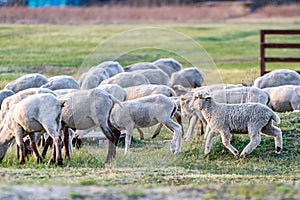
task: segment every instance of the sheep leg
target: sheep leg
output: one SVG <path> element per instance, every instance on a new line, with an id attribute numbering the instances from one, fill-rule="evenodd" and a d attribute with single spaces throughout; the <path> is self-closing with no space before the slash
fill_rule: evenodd
<path id="1" fill-rule="evenodd" d="M 35 137 L 34 133 L 29 133 L 30 141 L 30 146 L 34 153 L 36 158 L 36 162 L 39 163 L 41 163 L 43 159 L 42 158 L 38 151 L 37 146 L 35 142 Z"/>
<path id="2" fill-rule="evenodd" d="M 192 115 L 189 119 L 188 124 L 188 128 L 186 136 L 183 138 L 186 140 L 192 140 L 193 138 L 194 131 L 198 117 L 196 115 Z"/>
<path id="3" fill-rule="evenodd" d="M 53 140 L 54 145 L 53 152 L 53 160 L 55 157 L 55 164 L 59 166 L 62 166 L 63 164 L 62 160 L 63 162 L 61 151 L 61 139 L 59 134 L 54 127 L 48 127 L 48 126 L 43 124 L 43 126 L 46 131 Z"/>
<path id="4" fill-rule="evenodd" d="M 251 153 L 260 143 L 261 142 L 261 138 L 260 131 L 254 130 L 253 131 L 249 130 L 248 129 L 250 136 L 250 141 L 248 145 L 244 148 L 240 156 L 242 158 L 243 158 L 247 155 Z"/>
<path id="5" fill-rule="evenodd" d="M 215 138 L 218 134 L 217 132 L 213 131 L 210 130 L 207 134 L 207 136 L 205 145 L 205 149 L 204 154 L 206 155 L 210 153 L 212 146 L 212 142 L 213 138 Z"/>
<path id="6" fill-rule="evenodd" d="M 204 127 L 203 122 L 200 118 L 199 121 L 199 131 L 198 131 L 196 136 L 198 137 L 196 138 L 200 138 L 201 134 L 202 136 L 204 132 Z"/>
<path id="7" fill-rule="evenodd" d="M 169 129 L 173 131 L 174 132 L 172 142 L 171 140 L 171 144 L 170 149 L 172 153 L 177 154 L 181 152 L 181 147 L 182 131 L 182 127 L 178 124 L 173 121 L 171 120 L 173 119 L 168 119 L 165 123 L 164 125 Z"/>
<path id="8" fill-rule="evenodd" d="M 275 140 L 275 153 L 280 154 L 283 147 L 282 146 L 282 133 L 280 129 L 274 126 L 270 123 L 268 123 L 268 125 L 262 128 L 262 133 L 269 136 L 273 136 Z"/>
<path id="9" fill-rule="evenodd" d="M 230 132 L 226 131 L 222 131 L 220 132 L 221 136 L 223 145 L 233 154 L 236 156 L 240 155 L 239 154 L 238 150 L 231 145 L 230 140 Z"/>
<path id="10" fill-rule="evenodd" d="M 18 152 L 19 164 L 25 164 L 25 147 L 23 139 L 23 131 L 21 127 L 18 127 L 17 130 L 15 137 L 16 143 L 18 147 Z"/>
<path id="11" fill-rule="evenodd" d="M 128 154 L 131 143 L 132 134 L 133 130 L 133 128 L 129 127 L 130 128 L 126 128 L 126 133 L 125 144 L 125 148 L 124 153 L 127 154 Z"/>
<path id="12" fill-rule="evenodd" d="M 143 131 L 139 128 L 137 128 L 138 133 L 139 131 L 140 139 L 143 140 L 144 139 L 144 135 Z"/>
<path id="13" fill-rule="evenodd" d="M 184 136 L 184 131 L 182 121 L 181 113 L 177 111 L 174 113 L 175 120 L 176 118 L 177 123 L 181 125 L 182 137 Z"/>
<path id="14" fill-rule="evenodd" d="M 65 127 L 61 129 L 62 133 L 63 140 L 62 141 L 62 146 L 64 147 L 65 159 L 68 159 L 69 162 L 71 160 L 70 156 L 69 147 L 69 133 L 68 131 Z"/>
<path id="15" fill-rule="evenodd" d="M 163 126 L 162 122 L 161 124 L 160 122 L 157 126 L 157 127 L 153 135 L 152 134 L 152 139 L 156 138 L 159 133 L 160 133 L 161 129 Z"/>

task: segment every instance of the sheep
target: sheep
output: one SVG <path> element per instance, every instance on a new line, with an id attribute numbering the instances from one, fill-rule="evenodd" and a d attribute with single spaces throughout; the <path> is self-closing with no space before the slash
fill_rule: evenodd
<path id="1" fill-rule="evenodd" d="M 107 84 L 105 85 L 99 85 L 97 88 L 105 91 L 110 94 L 116 98 L 121 101 L 126 101 L 128 98 L 128 96 L 126 92 L 123 88 L 116 84 Z"/>
<path id="2" fill-rule="evenodd" d="M 35 74 L 30 74 L 24 75 L 13 81 L 7 84 L 4 88 L 5 89 L 11 90 L 16 93 L 23 90 L 30 88 L 38 88 L 48 82 L 47 78 L 43 75 L 38 73 L 33 73 Z"/>
<path id="3" fill-rule="evenodd" d="M 123 88 L 140 85 L 146 84 L 150 84 L 149 80 L 143 75 L 130 72 L 124 72 L 116 75 L 103 81 L 100 85 L 111 84 L 117 84 Z"/>
<path id="4" fill-rule="evenodd" d="M 114 61 L 106 61 L 104 62 L 103 62 L 96 66 L 98 68 L 102 68 L 108 72 L 109 76 L 110 77 L 111 77 L 119 73 L 125 72 L 124 71 L 123 67 L 118 63 L 120 62 Z"/>
<path id="5" fill-rule="evenodd" d="M 236 156 L 244 157 L 252 152 L 261 142 L 261 132 L 266 135 L 275 137 L 275 151 L 278 155 L 282 149 L 282 133 L 280 129 L 272 125 L 272 119 L 277 123 L 280 123 L 280 119 L 278 115 L 265 105 L 258 103 L 230 104 L 225 104 L 217 103 L 209 92 L 199 90 L 194 93 L 191 105 L 194 109 L 201 111 L 208 124 L 211 129 L 208 135 L 205 146 L 205 154 L 210 153 L 212 140 L 215 135 L 214 133 L 221 133 L 222 142 L 226 148 L 230 150 L 230 152 Z M 240 155 L 237 149 L 230 144 L 231 133 L 248 133 L 250 140 L 249 144 L 245 147 Z"/>
<path id="6" fill-rule="evenodd" d="M 160 69 L 146 69 L 144 70 L 137 70 L 132 72 L 132 73 L 136 73 L 144 75 L 148 80 L 149 80 L 150 84 L 164 85 L 168 85 L 169 83 L 169 76 L 165 72 Z"/>
<path id="7" fill-rule="evenodd" d="M 80 87 L 82 90 L 86 90 L 95 88 L 103 81 L 109 78 L 110 77 L 108 72 L 104 69 L 101 67 L 99 67 L 95 66 L 97 67 L 93 67 L 87 72 L 83 73 L 80 77 L 78 82 L 79 82 Z"/>
<path id="8" fill-rule="evenodd" d="M 40 87 L 43 88 L 47 88 L 51 90 L 66 89 L 80 89 L 80 87 L 78 83 L 73 77 L 64 75 L 58 75 L 60 76 L 55 76 L 48 79 L 48 83 L 45 84 Z"/>
<path id="9" fill-rule="evenodd" d="M 181 70 L 177 72 L 172 73 L 169 83 L 169 86 L 180 85 L 184 86 L 182 87 L 192 88 L 199 87 L 203 86 L 204 76 L 202 72 L 197 68 L 193 67 L 189 68 L 186 68 Z"/>
<path id="10" fill-rule="evenodd" d="M 117 104 L 113 108 L 110 116 L 110 120 L 113 126 L 119 130 L 126 130 L 125 149 L 125 155 L 129 152 L 130 143 L 131 143 L 132 132 L 134 128 L 140 128 L 149 127 L 154 125 L 158 123 L 162 123 L 168 128 L 174 132 L 173 138 L 171 144 L 170 149 L 172 153 L 177 154 L 181 152 L 181 147 L 182 127 L 178 124 L 174 122 L 171 118 L 177 110 L 176 104 L 166 96 L 158 94 L 159 95 L 152 95 L 144 97 L 134 100 L 130 100 L 123 102 L 121 102 L 121 106 Z"/>
<path id="11" fill-rule="evenodd" d="M 54 90 L 53 92 L 56 96 L 60 96 L 66 94 L 74 92 L 77 92 L 81 90 L 78 89 L 57 89 L 59 90 Z"/>
<path id="12" fill-rule="evenodd" d="M 139 62 L 141 63 L 136 63 L 125 67 L 124 70 L 126 72 L 132 72 L 137 70 L 141 70 L 156 69 L 160 69 L 157 66 L 152 63 L 148 62 Z"/>
<path id="13" fill-rule="evenodd" d="M 1 105 L 0 119 L 0 123 L 3 120 L 6 114 L 13 105 L 19 102 L 25 98 L 31 95 L 43 93 L 50 93 L 55 96 L 54 92 L 52 90 L 45 88 L 30 88 L 19 92 L 11 96 L 4 99 Z"/>
<path id="14" fill-rule="evenodd" d="M 184 87 L 181 85 L 173 85 L 172 88 L 175 92 L 176 96 L 178 96 L 179 98 L 179 96 L 187 94 L 187 93 L 191 91 L 189 89 Z"/>
<path id="15" fill-rule="evenodd" d="M 275 70 L 268 73 L 262 76 L 257 78 L 254 82 L 253 86 L 256 87 L 263 89 L 263 88 L 280 86 L 283 85 L 300 85 L 300 76 L 296 71 L 287 69 L 278 69 L 280 70 Z"/>
<path id="16" fill-rule="evenodd" d="M 25 161 L 25 149 L 24 145 L 23 138 L 28 135 L 31 137 L 32 142 L 34 142 L 33 135 L 34 132 L 46 131 L 53 139 L 54 141 L 56 153 L 55 163 L 58 165 L 62 165 L 62 160 L 60 146 L 60 140 L 59 135 L 60 123 L 63 104 L 67 101 L 64 99 L 59 101 L 53 94 L 37 94 L 28 97 L 24 99 L 18 103 L 13 105 L 7 114 L 2 124 L 0 135 L 0 161 L 2 161 L 6 154 L 7 150 L 14 138 L 20 150 L 19 155 L 19 163 L 24 165 Z M 38 163 L 42 159 L 37 150 L 35 144 L 31 146 L 37 157 Z"/>
<path id="17" fill-rule="evenodd" d="M 273 111 L 278 112 L 287 112 L 296 110 L 300 110 L 300 86 L 292 85 L 282 85 L 284 86 L 271 87 L 262 89 L 265 91 L 269 94 L 270 98 L 270 100 L 268 104 L 267 104 Z"/>
<path id="18" fill-rule="evenodd" d="M 5 90 L 1 90 L 0 93 L 0 107 L 2 104 L 3 100 L 10 96 L 11 96 L 15 94 L 12 90 L 3 89 Z"/>
<path id="19" fill-rule="evenodd" d="M 177 71 L 180 71 L 182 68 L 182 64 L 175 60 L 176 59 L 170 58 L 161 58 L 163 59 L 159 59 L 152 63 L 156 66 L 165 72 L 169 75 L 170 78 L 171 76 L 171 74 Z"/>
<path id="20" fill-rule="evenodd" d="M 168 97 L 175 97 L 176 95 L 174 91 L 170 87 L 163 85 L 155 85 L 149 84 L 151 85 L 143 85 L 126 88 L 125 89 L 126 92 L 128 96 L 128 100 L 132 100 L 143 97 L 155 94 L 160 94 L 164 95 Z M 162 127 L 162 124 L 159 124 L 154 132 L 154 133 L 151 138 L 155 138 L 159 133 Z M 180 123 L 182 126 L 181 120 L 181 116 L 179 112 L 175 112 L 174 116 L 179 124 Z M 144 135 L 143 131 L 139 128 L 137 128 L 138 131 L 141 139 L 144 139 Z M 183 134 L 183 129 L 182 132 Z"/>
<path id="21" fill-rule="evenodd" d="M 58 97 L 65 99 L 71 99 L 65 103 L 62 115 L 62 127 L 63 135 L 65 135 L 66 140 L 65 142 L 67 143 L 68 134 L 65 134 L 69 128 L 81 130 L 85 130 L 94 127 L 100 127 L 102 131 L 109 141 L 109 144 L 107 158 L 107 162 L 109 162 L 116 157 L 116 147 L 120 134 L 120 132 L 113 127 L 110 123 L 109 118 L 110 113 L 114 104 L 121 104 L 121 102 L 113 96 L 102 90 L 95 88 L 93 89 L 80 91 L 66 94 Z M 68 158 L 70 153 L 66 152 Z"/>

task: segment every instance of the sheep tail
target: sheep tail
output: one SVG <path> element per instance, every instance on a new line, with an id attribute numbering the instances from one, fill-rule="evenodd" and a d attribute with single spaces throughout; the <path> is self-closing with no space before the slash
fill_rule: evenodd
<path id="1" fill-rule="evenodd" d="M 272 118 L 278 125 L 280 123 L 280 119 L 278 115 L 274 112 L 272 111 L 271 119 Z"/>
<path id="2" fill-rule="evenodd" d="M 117 103 L 122 109 L 123 105 L 122 107 L 122 102 L 118 99 L 116 98 L 112 95 L 110 95 L 111 99 L 114 103 Z"/>

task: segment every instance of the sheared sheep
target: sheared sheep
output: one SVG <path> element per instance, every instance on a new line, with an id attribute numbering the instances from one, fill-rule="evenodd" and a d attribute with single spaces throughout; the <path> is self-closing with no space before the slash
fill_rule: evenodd
<path id="1" fill-rule="evenodd" d="M 125 67 L 124 70 L 126 72 L 132 72 L 138 70 L 156 69 L 160 69 L 157 66 L 152 63 L 148 62 L 139 62 L 141 63 L 136 63 Z"/>
<path id="2" fill-rule="evenodd" d="M 191 106 L 195 109 L 201 111 L 208 124 L 211 129 L 208 135 L 205 146 L 205 154 L 210 153 L 212 138 L 216 135 L 213 133 L 220 133 L 224 146 L 231 151 L 230 152 L 236 156 L 239 156 L 239 152 L 230 143 L 231 133 L 248 133 L 250 137 L 250 142 L 244 149 L 240 155 L 240 157 L 244 157 L 252 152 L 261 142 L 261 132 L 266 135 L 274 137 L 275 141 L 275 152 L 279 154 L 282 149 L 282 133 L 280 129 L 272 125 L 272 119 L 277 123 L 280 123 L 280 119 L 276 113 L 266 106 L 259 103 L 231 104 L 223 104 L 215 102 L 215 101 L 211 94 L 204 91 L 196 91 L 191 102 Z"/>
<path id="3" fill-rule="evenodd" d="M 68 89 L 80 89 L 80 87 L 78 83 L 73 77 L 64 75 L 58 75 L 60 76 L 55 76 L 48 79 L 48 83 L 45 84 L 40 87 L 43 88 L 47 88 L 51 90 Z"/>
<path id="4" fill-rule="evenodd" d="M 169 75 L 170 78 L 172 74 L 173 73 L 177 71 L 180 71 L 182 68 L 182 64 L 180 63 L 176 60 L 172 58 L 163 58 L 156 60 L 156 61 L 152 63 Z"/>
<path id="5" fill-rule="evenodd" d="M 138 74 L 131 72 L 124 72 L 118 74 L 103 81 L 102 81 L 100 85 L 111 84 L 116 84 L 122 87 L 123 88 L 129 87 L 146 84 L 150 84 L 149 80 L 143 75 L 142 74 Z"/>
<path id="6" fill-rule="evenodd" d="M 99 85 L 97 88 L 105 91 L 121 101 L 126 101 L 128 98 L 128 96 L 126 92 L 123 88 L 116 84 L 106 84 L 104 85 Z"/>
<path id="7" fill-rule="evenodd" d="M 270 100 L 268 104 L 267 104 L 273 111 L 278 112 L 287 112 L 296 110 L 300 110 L 300 86 L 292 85 L 282 85 L 284 86 L 271 87 L 262 89 L 265 91 L 269 94 L 270 98 Z"/>
<path id="8" fill-rule="evenodd" d="M 0 107 L 2 104 L 3 100 L 10 96 L 11 96 L 15 94 L 12 90 L 3 89 L 5 90 L 1 90 L 0 93 Z"/>
<path id="9" fill-rule="evenodd" d="M 160 69 L 148 69 L 146 70 L 137 70 L 132 72 L 132 73 L 136 73 L 144 75 L 148 80 L 149 80 L 150 84 L 164 85 L 168 85 L 169 83 L 169 76 L 165 72 Z"/>
<path id="10" fill-rule="evenodd" d="M 18 103 L 13 105 L 5 117 L 2 124 L 0 135 L 0 160 L 2 161 L 12 140 L 15 138 L 17 144 L 20 150 L 19 155 L 19 160 L 20 164 L 25 164 L 25 149 L 24 145 L 23 138 L 28 135 L 32 138 L 30 140 L 34 142 L 33 135 L 34 132 L 38 132 L 45 131 L 52 137 L 54 141 L 56 154 L 55 163 L 58 165 L 62 165 L 61 149 L 60 144 L 60 139 L 59 135 L 61 118 L 62 108 L 66 100 L 58 100 L 54 95 L 50 94 L 38 94 L 27 97 Z M 37 161 L 41 161 L 41 157 L 36 148 L 35 143 L 32 147 L 37 157 Z"/>
<path id="11" fill-rule="evenodd" d="M 8 89 L 11 90 L 16 93 L 23 90 L 30 88 L 38 88 L 48 82 L 47 78 L 43 75 L 38 73 L 33 73 L 35 74 L 30 74 L 24 75 L 13 81 L 7 84 L 4 89 Z"/>
<path id="12" fill-rule="evenodd" d="M 92 67 L 89 71 L 84 73 L 80 76 L 79 81 L 78 81 L 80 86 L 82 90 L 86 90 L 95 88 L 103 81 L 109 78 L 110 77 L 108 72 L 104 69 L 100 67 L 94 66 L 96 67 Z"/>
<path id="13" fill-rule="evenodd" d="M 263 89 L 263 88 L 280 86 L 283 85 L 300 85 L 300 75 L 296 71 L 287 69 L 281 69 L 277 70 L 274 70 L 258 78 L 254 81 L 254 87 L 257 87 Z"/>
<path id="14" fill-rule="evenodd" d="M 106 61 L 104 62 L 103 62 L 98 65 L 97 64 L 97 68 L 102 68 L 106 70 L 108 72 L 109 76 L 110 77 L 111 77 L 119 73 L 125 72 L 124 71 L 123 67 L 118 63 L 120 62 L 114 61 Z"/>
<path id="15" fill-rule="evenodd" d="M 125 149 L 125 154 L 128 153 L 131 141 L 132 134 L 133 128 L 143 128 L 152 126 L 156 124 L 161 123 L 165 125 L 169 129 L 173 131 L 174 133 L 170 149 L 172 153 L 176 154 L 181 151 L 181 147 L 182 127 L 178 124 L 173 121 L 172 118 L 177 109 L 177 107 L 175 103 L 167 97 L 159 94 L 160 95 L 152 95 L 133 100 L 126 101 L 121 103 L 121 106 L 117 104 L 113 108 L 110 116 L 110 120 L 114 126 L 120 131 L 122 130 L 126 130 Z"/>
<path id="16" fill-rule="evenodd" d="M 204 75 L 198 68 L 192 67 L 190 68 L 186 68 L 176 72 L 172 73 L 169 83 L 169 86 L 180 85 L 181 85 L 184 87 L 190 88 L 194 88 L 203 86 L 204 76 Z"/>

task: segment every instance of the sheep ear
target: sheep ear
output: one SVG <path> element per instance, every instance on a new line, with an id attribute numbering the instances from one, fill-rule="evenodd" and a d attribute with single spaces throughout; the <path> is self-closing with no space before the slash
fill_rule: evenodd
<path id="1" fill-rule="evenodd" d="M 206 100 L 209 100 L 213 97 L 209 94 L 205 94 L 204 97 Z"/>

